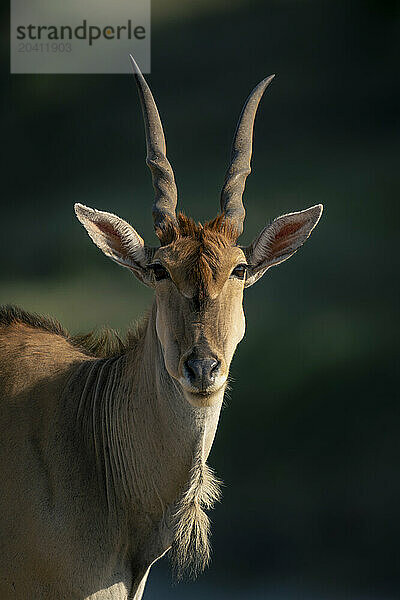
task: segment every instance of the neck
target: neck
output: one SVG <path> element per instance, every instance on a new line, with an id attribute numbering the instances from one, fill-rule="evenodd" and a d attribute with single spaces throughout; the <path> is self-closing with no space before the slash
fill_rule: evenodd
<path id="1" fill-rule="evenodd" d="M 202 508 L 210 508 L 219 495 L 218 485 L 206 463 L 216 431 L 223 395 L 212 407 L 194 408 L 187 402 L 179 385 L 167 372 L 155 327 L 156 309 L 154 304 L 151 313 L 126 354 L 118 358 L 95 361 L 89 365 L 79 410 L 79 421 L 84 425 L 85 435 L 93 451 L 100 480 L 104 489 L 109 511 L 140 512 L 153 522 L 163 522 L 172 533 L 174 556 L 178 574 L 187 567 L 195 571 L 201 569 L 208 561 L 208 519 Z"/>

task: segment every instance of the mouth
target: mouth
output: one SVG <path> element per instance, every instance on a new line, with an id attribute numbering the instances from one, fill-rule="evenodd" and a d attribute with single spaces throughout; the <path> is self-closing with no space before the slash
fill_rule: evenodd
<path id="1" fill-rule="evenodd" d="M 184 393 L 187 400 L 191 405 L 197 408 L 202 408 L 209 407 L 213 405 L 220 399 L 220 395 L 216 392 L 212 393 L 198 392 L 194 393 L 185 391 Z"/>
<path id="2" fill-rule="evenodd" d="M 223 393 L 226 384 L 226 380 L 212 386 L 204 390 L 199 389 L 194 387 L 195 386 L 188 385 L 188 383 L 184 378 L 180 378 L 180 383 L 183 390 L 185 396 L 189 403 L 196 407 L 205 407 L 210 406 L 216 402 L 220 397 L 221 392 Z"/>

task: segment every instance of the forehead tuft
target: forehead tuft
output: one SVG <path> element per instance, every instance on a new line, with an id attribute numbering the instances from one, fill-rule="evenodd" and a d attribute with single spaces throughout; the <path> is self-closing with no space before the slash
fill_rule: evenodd
<path id="1" fill-rule="evenodd" d="M 216 243 L 220 237 L 220 243 L 227 245 L 231 245 L 235 244 L 238 236 L 238 231 L 232 223 L 226 220 L 222 214 L 210 221 L 208 221 L 203 224 L 195 222 L 192 218 L 188 217 L 180 212 L 175 223 L 172 219 L 167 218 L 163 224 L 162 228 L 158 228 L 156 232 L 163 246 L 170 244 L 181 238 L 190 238 L 194 241 L 203 242 L 212 241 Z"/>
<path id="2" fill-rule="evenodd" d="M 177 224 L 173 225 L 173 230 L 169 232 L 169 243 L 160 249 L 162 256 L 170 270 L 173 278 L 180 289 L 187 295 L 201 292 L 206 295 L 215 296 L 228 277 L 237 258 L 241 251 L 236 245 L 237 231 L 220 215 L 213 220 L 203 224 L 197 223 L 192 219 L 179 213 Z"/>

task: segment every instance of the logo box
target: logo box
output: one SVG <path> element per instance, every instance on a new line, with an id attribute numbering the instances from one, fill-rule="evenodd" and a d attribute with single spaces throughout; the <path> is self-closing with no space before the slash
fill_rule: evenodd
<path id="1" fill-rule="evenodd" d="M 58 2 L 51 0 L 11 0 L 10 45 L 11 73 L 95 74 L 122 74 L 131 72 L 129 54 L 133 55 L 144 73 L 150 73 L 150 17 L 151 11 L 150 0 L 65 0 Z"/>

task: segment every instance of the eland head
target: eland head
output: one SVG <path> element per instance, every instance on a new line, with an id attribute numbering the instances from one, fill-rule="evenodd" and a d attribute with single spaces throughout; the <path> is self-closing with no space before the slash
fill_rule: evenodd
<path id="1" fill-rule="evenodd" d="M 152 210 L 155 230 L 161 244 L 157 248 L 148 246 L 132 226 L 114 214 L 92 209 L 80 204 L 74 205 L 77 216 L 96 245 L 109 257 L 130 270 L 145 284 L 154 288 L 156 300 L 156 329 L 168 373 L 181 388 L 188 402 L 195 407 L 210 406 L 218 400 L 225 389 L 231 361 L 237 345 L 244 335 L 245 319 L 242 305 L 244 288 L 251 286 L 271 267 L 284 261 L 294 254 L 310 235 L 320 218 L 323 207 L 319 204 L 308 209 L 283 215 L 264 228 L 248 247 L 238 246 L 238 239 L 243 230 L 245 211 L 242 198 L 247 177 L 251 170 L 253 128 L 256 112 L 263 93 L 272 81 L 273 76 L 266 78 L 255 87 L 244 104 L 234 136 L 231 158 L 221 193 L 220 212 L 213 220 L 200 224 L 180 213 L 176 215 L 177 189 L 172 168 L 166 156 L 166 145 L 160 117 L 152 93 L 137 65 L 131 56 L 143 113 L 147 148 L 147 164 L 151 171 L 155 197 Z"/>

